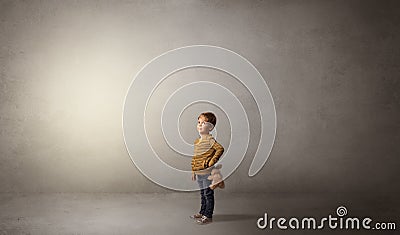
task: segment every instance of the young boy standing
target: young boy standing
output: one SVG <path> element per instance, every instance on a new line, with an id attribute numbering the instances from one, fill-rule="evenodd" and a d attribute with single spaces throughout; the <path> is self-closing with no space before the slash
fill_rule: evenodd
<path id="1" fill-rule="evenodd" d="M 197 129 L 201 137 L 194 141 L 194 155 L 191 162 L 192 170 L 192 178 L 193 182 L 196 178 L 200 188 L 201 202 L 201 207 L 199 212 L 189 217 L 196 219 L 198 224 L 206 224 L 212 222 L 212 217 L 214 209 L 214 191 L 209 187 L 212 181 L 206 178 L 210 175 L 214 164 L 219 160 L 224 151 L 223 146 L 219 144 L 209 132 L 212 131 L 216 124 L 216 116 L 210 112 L 204 112 L 199 115 L 198 120 Z"/>

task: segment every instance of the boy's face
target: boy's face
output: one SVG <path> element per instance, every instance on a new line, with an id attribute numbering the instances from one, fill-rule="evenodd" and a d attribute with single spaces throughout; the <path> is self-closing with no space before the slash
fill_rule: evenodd
<path id="1" fill-rule="evenodd" d="M 198 120 L 197 129 L 200 135 L 201 134 L 209 134 L 209 133 L 213 128 L 213 124 L 208 122 L 207 121 L 205 117 L 204 116 L 200 116 Z"/>

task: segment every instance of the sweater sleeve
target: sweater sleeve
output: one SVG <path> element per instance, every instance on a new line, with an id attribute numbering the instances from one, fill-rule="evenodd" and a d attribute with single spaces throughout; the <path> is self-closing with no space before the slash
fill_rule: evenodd
<path id="1" fill-rule="evenodd" d="M 224 151 L 224 150 L 223 146 L 216 141 L 214 139 L 213 143 L 214 142 L 212 146 L 213 149 L 215 149 L 215 152 L 213 156 L 210 160 L 209 162 L 209 166 L 213 166 L 219 159 L 223 153 Z"/>
<path id="2" fill-rule="evenodd" d="M 196 156 L 194 155 L 193 154 L 191 162 L 192 174 L 194 174 L 195 159 L 194 157 Z M 198 143 L 199 139 L 195 139 L 194 144 L 195 145 Z"/>

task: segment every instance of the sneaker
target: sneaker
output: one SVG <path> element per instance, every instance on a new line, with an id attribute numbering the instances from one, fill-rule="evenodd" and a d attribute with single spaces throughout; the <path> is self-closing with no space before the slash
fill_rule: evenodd
<path id="1" fill-rule="evenodd" d="M 191 219 L 198 219 L 202 218 L 203 215 L 199 213 L 189 216 Z"/>
<path id="2" fill-rule="evenodd" d="M 207 224 L 212 222 L 212 218 L 209 218 L 203 215 L 201 218 L 202 219 L 197 220 L 197 223 L 202 225 Z"/>

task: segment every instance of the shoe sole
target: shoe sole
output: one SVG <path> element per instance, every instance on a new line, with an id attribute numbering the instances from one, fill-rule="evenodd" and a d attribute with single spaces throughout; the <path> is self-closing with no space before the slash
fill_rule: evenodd
<path id="1" fill-rule="evenodd" d="M 211 221 L 205 222 L 197 221 L 196 220 L 197 224 L 202 225 L 208 224 L 213 222 Z"/>

